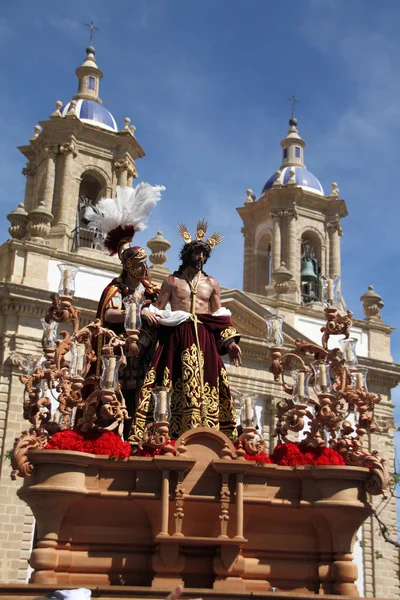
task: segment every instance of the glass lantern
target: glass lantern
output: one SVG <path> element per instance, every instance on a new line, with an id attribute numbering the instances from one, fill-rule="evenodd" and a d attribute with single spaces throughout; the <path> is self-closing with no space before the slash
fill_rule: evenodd
<path id="1" fill-rule="evenodd" d="M 84 344 L 76 342 L 72 342 L 71 350 L 70 373 L 73 377 L 83 377 L 86 373 L 86 349 Z"/>
<path id="2" fill-rule="evenodd" d="M 164 422 L 168 422 L 170 418 L 170 402 L 172 394 L 172 388 L 168 388 L 163 386 L 159 386 L 152 389 L 151 392 L 153 396 L 154 402 L 154 421 L 157 423 Z"/>
<path id="3" fill-rule="evenodd" d="M 142 324 L 141 312 L 144 300 L 143 295 L 135 293 L 131 295 L 126 297 L 123 301 L 126 313 L 124 326 L 126 331 L 131 330 L 138 330 L 141 328 Z"/>
<path id="4" fill-rule="evenodd" d="M 339 344 L 341 348 L 342 353 L 342 357 L 345 359 L 345 363 L 348 368 L 353 369 L 357 367 L 358 363 L 358 358 L 356 352 L 356 347 L 358 339 L 353 337 L 349 337 L 348 339 L 339 340 Z"/>
<path id="5" fill-rule="evenodd" d="M 340 299 L 339 288 L 340 278 L 339 276 L 332 278 L 328 277 L 324 275 L 325 276 L 320 276 L 320 280 L 322 289 L 322 294 L 321 298 L 324 305 L 329 306 L 340 309 L 341 308 Z"/>
<path id="6" fill-rule="evenodd" d="M 41 320 L 41 322 L 43 329 L 42 340 L 42 344 L 44 348 L 56 348 L 57 337 L 58 323 L 54 321 L 47 323 L 43 317 Z"/>
<path id="7" fill-rule="evenodd" d="M 358 368 L 351 371 L 351 377 L 353 388 L 357 390 L 365 388 L 365 391 L 368 391 L 367 384 L 367 377 L 368 369 L 364 367 L 356 367 Z"/>
<path id="8" fill-rule="evenodd" d="M 256 426 L 257 420 L 256 422 L 255 407 L 256 401 L 258 397 L 256 394 L 249 394 L 243 393 L 240 398 L 241 404 L 241 423 L 243 428 L 254 427 Z"/>
<path id="9" fill-rule="evenodd" d="M 79 267 L 64 263 L 58 265 L 61 275 L 58 293 L 61 296 L 66 296 L 73 297 L 75 292 L 75 280 Z"/>
<path id="10" fill-rule="evenodd" d="M 312 371 L 308 369 L 303 368 L 290 371 L 294 382 L 292 394 L 292 399 L 295 404 L 305 404 L 308 402 L 309 394 L 309 381 Z"/>
<path id="11" fill-rule="evenodd" d="M 267 326 L 266 341 L 268 347 L 282 347 L 284 342 L 283 334 L 282 330 L 283 324 L 285 318 L 284 315 L 273 314 L 269 314 L 264 317 Z"/>
<path id="12" fill-rule="evenodd" d="M 317 394 L 326 393 L 330 393 L 331 389 L 330 368 L 330 364 L 328 361 L 321 359 L 323 360 L 317 360 L 311 363 L 312 368 L 314 373 L 314 389 Z"/>
<path id="13" fill-rule="evenodd" d="M 100 388 L 104 390 L 118 390 L 118 382 L 119 368 L 122 362 L 121 358 L 113 355 L 102 355 L 102 366 L 103 364 L 102 372 L 100 380 Z"/>

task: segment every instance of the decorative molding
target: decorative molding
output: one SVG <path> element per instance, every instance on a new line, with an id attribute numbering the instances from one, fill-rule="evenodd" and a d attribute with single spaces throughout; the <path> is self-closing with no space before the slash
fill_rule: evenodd
<path id="1" fill-rule="evenodd" d="M 336 213 L 335 217 L 331 221 L 327 222 L 327 228 L 328 230 L 337 231 L 340 236 L 343 235 L 343 230 L 342 228 L 340 219 L 338 215 Z"/>
<path id="2" fill-rule="evenodd" d="M 115 170 L 126 170 L 129 177 L 137 177 L 137 172 L 135 164 L 130 162 L 127 158 L 123 158 L 123 159 L 115 161 L 114 166 Z"/>
<path id="3" fill-rule="evenodd" d="M 31 354 L 25 355 L 14 351 L 9 355 L 8 359 L 12 365 L 22 372 L 27 372 L 29 367 L 29 363 L 37 357 Z"/>
<path id="4" fill-rule="evenodd" d="M 22 169 L 22 174 L 27 177 L 32 176 L 34 176 L 36 173 L 36 168 L 29 162 L 28 162 L 25 168 Z"/>
<path id="5" fill-rule="evenodd" d="M 78 155 L 79 151 L 78 153 L 77 145 L 73 139 L 71 139 L 64 143 L 59 146 L 59 150 L 61 154 L 65 154 L 72 153 L 72 154 L 74 158 Z"/>

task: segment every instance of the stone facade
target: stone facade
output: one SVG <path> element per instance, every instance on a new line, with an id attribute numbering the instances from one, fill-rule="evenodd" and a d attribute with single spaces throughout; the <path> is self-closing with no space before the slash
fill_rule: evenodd
<path id="1" fill-rule="evenodd" d="M 88 201 L 94 203 L 103 195 L 114 195 L 117 184 L 130 186 L 137 175 L 136 160 L 145 155 L 127 118 L 121 130 L 83 118 L 81 102 L 88 101 L 100 105 L 99 85 L 102 75 L 96 64 L 93 48 L 89 48 L 83 65 L 76 70 L 79 82 L 78 92 L 66 108 L 59 102 L 49 120 L 37 126 L 29 144 L 20 148 L 27 159 L 25 201 L 9 214 L 11 238 L 0 247 L 0 427 L 1 449 L 0 498 L 0 528 L 2 532 L 0 582 L 26 582 L 29 571 L 27 560 L 34 537 L 34 520 L 27 507 L 15 495 L 20 483 L 10 481 L 7 455 L 15 439 L 26 426 L 22 419 L 23 386 L 18 379 L 29 358 L 40 356 L 41 322 L 49 303 L 49 294 L 58 288 L 58 264 L 66 263 L 80 267 L 74 304 L 81 310 L 81 323 L 87 323 L 93 318 L 101 291 L 120 270 L 119 261 L 109 257 L 99 249 L 96 238 L 86 231 L 80 208 Z M 301 263 L 304 238 L 312 242 L 320 276 L 340 276 L 340 252 L 341 220 L 348 212 L 335 183 L 329 196 L 296 182 L 296 170 L 304 167 L 304 142 L 297 133 L 297 123 L 292 122 L 288 135 L 282 142 L 283 162 L 272 186 L 265 189 L 258 201 L 249 189 L 244 207 L 238 209 L 243 220 L 244 248 L 244 291 L 222 289 L 222 303 L 232 311 L 234 325 L 242 334 L 243 367 L 237 368 L 227 366 L 233 391 L 250 390 L 258 394 L 257 411 L 262 432 L 271 450 L 275 444 L 273 436 L 276 404 L 285 394 L 269 372 L 269 356 L 264 334 L 266 312 L 276 310 L 285 315 L 284 342 L 288 349 L 298 337 L 320 344 L 320 328 L 324 320 L 322 304 L 317 296 L 314 302 L 303 303 Z M 394 469 L 392 390 L 400 379 L 400 367 L 394 364 L 390 352 L 390 336 L 393 330 L 381 318 L 382 299 L 372 289 L 363 296 L 366 319 L 355 321 L 353 333 L 359 338 L 360 364 L 369 368 L 368 384 L 371 391 L 382 394 L 383 401 L 377 408 L 378 431 L 371 438 L 371 446 L 387 457 L 390 471 Z M 374 519 L 369 519 L 362 528 L 360 551 L 363 576 L 358 585 L 365 596 L 396 597 L 400 594 L 398 551 L 382 540 Z M 170 244 L 159 233 L 149 242 L 152 280 L 159 282 L 170 272 L 164 265 Z M 380 515 L 387 525 L 395 525 L 395 500 L 372 500 L 375 506 L 383 509 Z M 285 182 L 284 169 L 289 169 L 289 179 Z"/>

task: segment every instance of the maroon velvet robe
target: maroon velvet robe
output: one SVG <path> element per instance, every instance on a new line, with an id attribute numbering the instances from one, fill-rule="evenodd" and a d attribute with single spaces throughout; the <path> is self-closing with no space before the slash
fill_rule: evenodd
<path id="1" fill-rule="evenodd" d="M 236 417 L 228 382 L 227 373 L 220 355 L 227 352 L 226 342 L 239 340 L 236 330 L 232 326 L 231 317 L 202 314 L 198 316 L 198 338 L 200 350 L 200 361 L 194 323 L 189 320 L 175 327 L 159 326 L 159 345 L 148 370 L 140 393 L 138 406 L 128 441 L 135 445 L 143 436 L 145 428 L 154 421 L 154 400 L 151 391 L 154 387 L 161 386 L 172 388 L 170 427 L 170 437 L 175 440 L 184 432 L 192 428 L 203 426 L 219 429 L 232 438 L 236 433 Z M 200 376 L 203 369 L 203 378 Z"/>

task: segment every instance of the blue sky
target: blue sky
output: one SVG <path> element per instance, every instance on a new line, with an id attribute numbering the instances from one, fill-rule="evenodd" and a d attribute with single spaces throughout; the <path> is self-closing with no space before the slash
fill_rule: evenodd
<path id="1" fill-rule="evenodd" d="M 67 102 L 76 91 L 77 80 L 73 70 L 83 62 L 89 33 L 83 24 L 93 19 L 99 29 L 94 38 L 98 63 L 104 74 L 99 94 L 122 128 L 125 115 L 137 126 L 136 136 L 148 155 L 137 163 L 140 180 L 167 185 L 167 190 L 146 231 L 137 242 L 145 243 L 159 228 L 173 244 L 167 265 L 174 269 L 180 240 L 175 230 L 176 220 L 184 220 L 191 229 L 199 217 L 208 217 L 212 229 L 222 229 L 227 240 L 216 249 L 207 269 L 225 286 L 241 288 L 243 244 L 240 219 L 235 209 L 243 204 L 248 186 L 259 196 L 262 186 L 280 164 L 280 141 L 287 131 L 290 106 L 287 98 L 293 94 L 301 101 L 296 107 L 300 133 L 307 143 L 304 162 L 329 192 L 332 180 L 337 182 L 350 214 L 343 222 L 342 255 L 343 294 L 356 317 L 364 317 L 359 299 L 371 283 L 385 300 L 384 321 L 400 329 L 397 301 L 400 290 L 398 265 L 400 260 L 397 158 L 400 129 L 400 39 L 398 35 L 399 0 L 385 0 L 384 4 L 362 0 L 285 0 L 189 0 L 70 0 L 66 3 L 19 1 L 0 4 L 0 71 L 3 84 L 0 91 L 0 168 L 2 175 L 1 211 L 4 216 L 23 199 L 24 179 L 20 172 L 25 163 L 15 146 L 27 143 L 36 123 L 49 117 L 58 99 Z M 400 362 L 400 337 L 397 331 L 392 337 L 393 355 Z M 0 220 L 0 242 L 7 238 L 8 221 Z"/>

